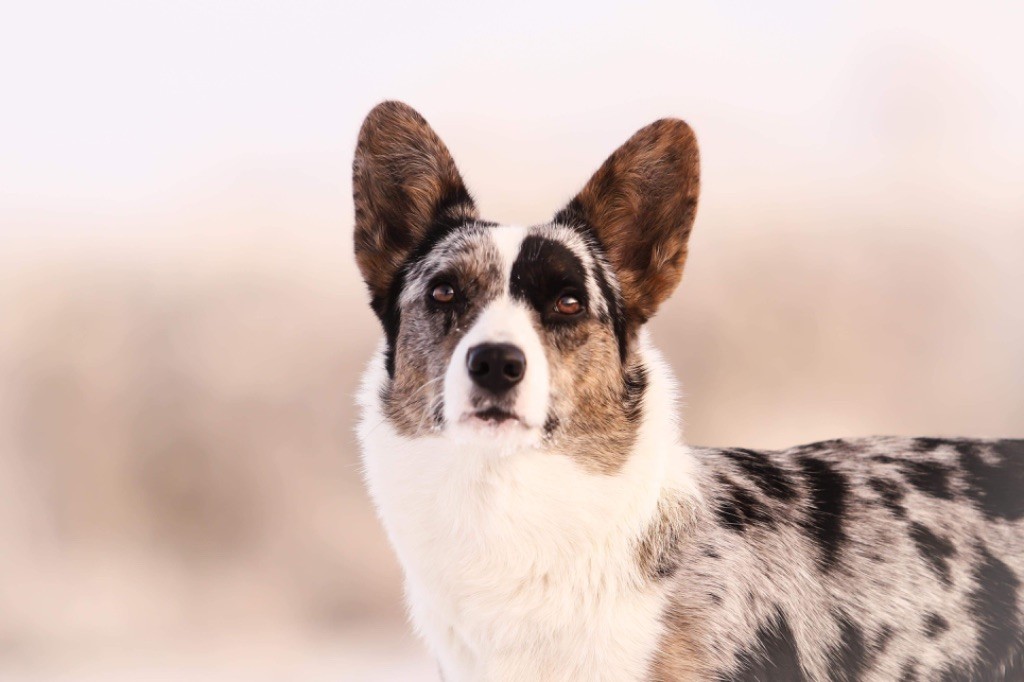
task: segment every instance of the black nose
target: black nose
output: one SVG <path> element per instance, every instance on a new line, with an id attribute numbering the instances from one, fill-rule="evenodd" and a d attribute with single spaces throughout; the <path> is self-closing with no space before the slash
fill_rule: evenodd
<path id="1" fill-rule="evenodd" d="M 470 377 L 480 387 L 494 393 L 499 394 L 507 391 L 520 382 L 525 373 L 526 361 L 524 353 L 514 345 L 502 343 L 486 343 L 470 348 L 467 354 L 467 366 Z"/>

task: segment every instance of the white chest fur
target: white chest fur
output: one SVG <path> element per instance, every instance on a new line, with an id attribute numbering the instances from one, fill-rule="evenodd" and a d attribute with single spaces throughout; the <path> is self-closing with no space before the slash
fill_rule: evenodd
<path id="1" fill-rule="evenodd" d="M 376 400 L 380 362 L 374 362 L 367 374 L 361 401 L 364 412 L 360 430 L 367 483 L 405 572 L 407 600 L 414 624 L 439 660 L 448 682 L 467 680 L 642 680 L 661 633 L 660 617 L 665 594 L 638 572 L 635 542 L 652 518 L 666 476 L 665 468 L 675 433 L 653 433 L 650 404 L 636 452 L 616 475 L 590 473 L 567 456 L 532 448 L 510 453 L 487 452 L 487 443 L 456 443 L 440 435 L 411 440 L 398 435 L 380 415 Z"/>

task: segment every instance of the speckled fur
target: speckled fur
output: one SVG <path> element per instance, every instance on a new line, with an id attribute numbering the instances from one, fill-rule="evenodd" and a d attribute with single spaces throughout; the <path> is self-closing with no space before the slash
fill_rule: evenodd
<path id="1" fill-rule="evenodd" d="M 393 101 L 371 111 L 361 134 L 355 162 L 356 255 L 386 335 L 364 378 L 360 432 L 367 483 L 405 574 L 411 620 L 438 660 L 445 680 L 626 680 L 750 682 L 1024 681 L 1024 441 L 879 437 L 821 442 L 776 452 L 685 447 L 680 441 L 672 376 L 642 327 L 680 280 L 699 187 L 696 140 L 685 123 L 668 119 L 644 128 L 613 154 L 579 195 L 549 223 L 526 228 L 481 222 L 446 148 L 418 113 Z M 501 398 L 480 394 L 465 376 L 466 347 L 491 340 L 521 345 L 528 362 L 523 382 Z M 584 304 L 584 313 L 566 319 L 552 313 L 552 302 L 567 286 Z M 460 294 L 451 305 L 435 306 L 429 294 L 438 281 L 454 284 Z M 474 411 L 494 406 L 519 416 L 497 425 L 473 421 Z"/>
<path id="2" fill-rule="evenodd" d="M 655 559 L 645 558 L 648 575 L 671 586 L 670 608 L 666 614 L 666 643 L 679 635 L 672 614 L 687 613 L 686 634 L 703 651 L 715 652 L 702 663 L 701 679 L 750 680 L 1020 680 L 1024 635 L 1020 584 L 1024 561 L 1024 441 L 941 440 L 881 437 L 830 441 L 774 452 L 704 449 L 690 450 L 701 465 L 701 485 L 706 501 L 695 511 L 701 521 L 657 520 L 647 541 L 658 548 Z M 675 679 L 660 672 L 673 667 L 677 654 L 667 645 L 654 660 L 655 679 Z M 677 504 L 691 510 L 692 501 L 683 497 Z M 671 495 L 664 496 L 663 509 L 671 510 Z"/>

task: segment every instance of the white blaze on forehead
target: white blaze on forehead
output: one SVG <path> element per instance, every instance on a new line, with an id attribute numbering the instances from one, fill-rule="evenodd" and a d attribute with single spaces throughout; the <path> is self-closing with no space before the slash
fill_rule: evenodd
<path id="1" fill-rule="evenodd" d="M 507 292 L 510 283 L 512 267 L 518 256 L 523 241 L 527 235 L 527 228 L 518 226 L 502 225 L 490 229 L 491 238 L 495 245 L 501 258 L 504 287 Z"/>

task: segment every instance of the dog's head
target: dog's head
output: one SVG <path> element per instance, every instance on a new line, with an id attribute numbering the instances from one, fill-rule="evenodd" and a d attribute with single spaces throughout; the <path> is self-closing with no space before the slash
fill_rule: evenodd
<path id="1" fill-rule="evenodd" d="M 526 228 L 482 221 L 447 148 L 418 112 L 399 102 L 384 102 L 370 112 L 360 131 L 354 162 L 355 255 L 386 336 L 384 361 L 387 377 L 380 394 L 384 415 L 404 437 L 440 434 L 510 447 L 546 443 L 574 452 L 596 469 L 614 470 L 635 436 L 647 380 L 646 370 L 636 353 L 637 332 L 675 288 L 681 277 L 698 198 L 699 168 L 696 140 L 687 123 L 663 119 L 640 130 L 608 158 L 583 189 L 550 223 Z"/>

